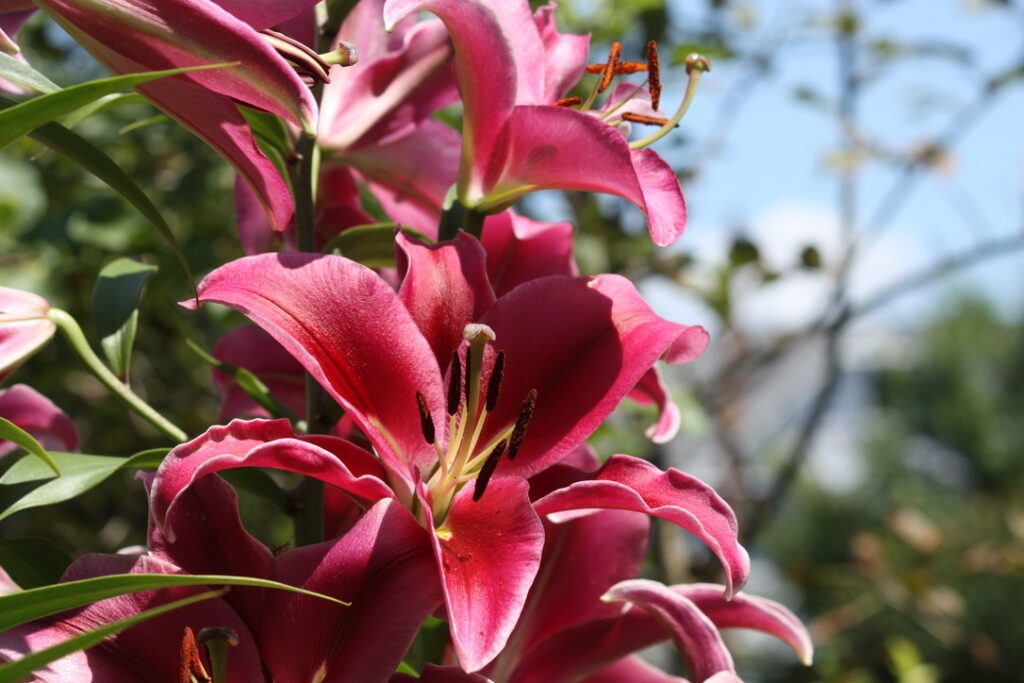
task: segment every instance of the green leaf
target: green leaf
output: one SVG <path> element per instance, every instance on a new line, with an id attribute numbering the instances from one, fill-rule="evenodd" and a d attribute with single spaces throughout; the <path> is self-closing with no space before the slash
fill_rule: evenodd
<path id="1" fill-rule="evenodd" d="M 396 225 L 392 223 L 380 223 L 346 229 L 330 241 L 322 250 L 326 253 L 337 253 L 369 267 L 394 267 L 396 259 L 395 252 L 395 233 Z M 426 234 L 407 228 L 402 228 L 402 232 L 408 236 L 428 242 L 433 242 Z"/>
<path id="2" fill-rule="evenodd" d="M 88 171 L 104 182 L 117 192 L 136 208 L 160 233 L 168 243 L 182 267 L 195 294 L 194 279 L 189 266 L 173 232 L 151 200 L 127 173 L 102 151 L 80 136 L 57 123 L 49 123 L 35 129 L 30 136 Z M 0 109 L 5 104 L 0 101 Z"/>
<path id="3" fill-rule="evenodd" d="M 263 470 L 251 467 L 222 470 L 218 474 L 236 488 L 254 495 L 273 504 L 282 512 L 286 513 L 293 512 L 288 497 L 276 482 Z"/>
<path id="4" fill-rule="evenodd" d="M 48 664 L 71 654 L 97 645 L 110 636 L 152 618 L 198 602 L 223 595 L 228 589 L 223 589 L 201 593 L 156 607 L 108 624 L 68 639 L 48 648 L 31 653 L 16 661 L 0 666 L 0 683 L 14 683 L 36 670 L 44 667 Z"/>
<path id="5" fill-rule="evenodd" d="M 137 93 L 133 92 L 117 93 L 104 96 L 76 110 L 62 120 L 62 125 L 68 128 L 72 128 L 88 117 L 110 108 L 127 104 L 148 104 L 147 100 Z"/>
<path id="6" fill-rule="evenodd" d="M 0 564 L 14 582 L 24 589 L 28 589 L 57 583 L 72 560 L 71 556 L 49 540 L 41 537 L 23 537 L 21 538 L 0 539 Z"/>
<path id="7" fill-rule="evenodd" d="M 106 95 L 157 79 L 193 71 L 230 66 L 234 64 L 216 64 L 125 75 L 91 81 L 39 96 L 11 107 L 0 113 L 0 150 L 19 139 L 37 127 L 66 115 Z"/>
<path id="8" fill-rule="evenodd" d="M 142 289 L 148 277 L 157 270 L 156 266 L 145 264 L 126 258 L 120 258 L 109 264 L 100 271 L 93 290 L 93 301 L 97 331 L 101 340 L 101 345 L 114 373 L 124 381 L 129 375 L 131 353 L 136 333 L 138 314 L 137 308 Z"/>
<path id="9" fill-rule="evenodd" d="M 14 487 L 16 500 L 0 513 L 0 521 L 21 510 L 58 503 L 73 498 L 98 485 L 118 471 L 129 468 L 152 468 L 158 466 L 167 449 L 154 449 L 136 454 L 129 458 L 56 452 L 50 454 L 62 473 L 57 477 L 37 459 L 24 456 L 6 471 L 0 479 L 0 485 Z M 26 485 L 42 482 L 34 486 Z"/>
<path id="10" fill-rule="evenodd" d="M 38 458 L 55 474 L 60 475 L 61 471 L 56 462 L 35 438 L 5 418 L 0 417 L 0 440 L 6 440 L 12 442 Z"/>
<path id="11" fill-rule="evenodd" d="M 59 87 L 42 74 L 26 64 L 9 55 L 0 52 L 0 77 L 41 93 L 50 93 L 60 91 Z"/>
<path id="12" fill-rule="evenodd" d="M 0 632 L 28 622 L 115 596 L 142 591 L 181 586 L 226 586 L 235 585 L 285 590 L 330 601 L 345 606 L 350 603 L 322 594 L 274 581 L 252 577 L 221 575 L 151 574 L 121 574 L 97 577 L 26 590 L 0 597 Z"/>

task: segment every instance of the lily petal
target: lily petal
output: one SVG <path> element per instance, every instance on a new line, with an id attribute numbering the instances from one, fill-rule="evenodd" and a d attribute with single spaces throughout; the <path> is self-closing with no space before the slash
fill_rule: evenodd
<path id="1" fill-rule="evenodd" d="M 480 321 L 490 326 L 498 336 L 492 347 L 505 350 L 507 357 L 499 400 L 483 431 L 483 444 L 497 438 L 501 429 L 514 423 L 524 399 L 533 388 L 538 392 L 535 412 L 516 460 L 499 466 L 496 476 L 531 475 L 554 463 L 588 437 L 635 385 L 656 360 L 679 339 L 704 330 L 669 322 L 654 314 L 628 280 L 613 274 L 591 278 L 549 277 L 525 283 L 498 300 Z M 544 320 L 544 325 L 524 324 L 524 321 Z"/>
<path id="2" fill-rule="evenodd" d="M 0 416 L 10 421 L 33 436 L 47 449 L 66 451 L 75 451 L 78 447 L 78 433 L 72 420 L 50 400 L 29 386 L 21 383 L 0 391 Z M 16 448 L 12 442 L 0 440 L 0 458 Z"/>
<path id="3" fill-rule="evenodd" d="M 716 554 L 725 569 L 727 586 L 725 596 L 730 597 L 743 586 L 749 573 L 749 557 L 738 541 L 737 521 L 733 512 L 711 487 L 697 479 L 673 468 L 663 472 L 651 463 L 625 455 L 615 455 L 588 481 L 581 481 L 549 494 L 535 503 L 536 512 L 556 522 L 570 519 L 590 509 L 621 509 L 642 512 L 668 520 L 695 534 Z"/>
<path id="4" fill-rule="evenodd" d="M 669 633 L 686 662 L 688 674 L 701 682 L 721 671 L 734 672 L 732 658 L 713 622 L 691 601 L 657 582 L 641 579 L 620 582 L 606 593 L 604 600 L 630 602 L 650 613 Z"/>
<path id="5" fill-rule="evenodd" d="M 175 509 L 184 493 L 200 478 L 218 471 L 239 467 L 270 467 L 299 473 L 318 478 L 368 502 L 394 497 L 394 493 L 375 475 L 381 471 L 366 473 L 370 454 L 344 440 L 327 436 L 295 438 L 287 420 L 260 420 L 246 421 L 236 420 L 224 427 L 213 427 L 201 436 L 172 450 L 158 469 L 152 486 L 151 507 L 154 520 L 169 542 L 177 541 Z M 356 471 L 349 468 L 345 461 L 353 461 Z"/>
<path id="6" fill-rule="evenodd" d="M 629 393 L 629 397 L 639 404 L 644 406 L 653 405 L 658 408 L 658 419 L 644 434 L 655 443 L 665 443 L 672 439 L 678 431 L 680 424 L 680 414 L 678 406 L 672 401 L 668 388 L 663 381 L 661 373 L 657 366 L 653 366 L 644 375 L 638 383 Z"/>
<path id="7" fill-rule="evenodd" d="M 495 298 L 486 269 L 486 254 L 478 241 L 460 232 L 456 239 L 433 246 L 427 246 L 398 233 L 396 239 L 399 257 L 398 269 L 403 281 L 398 294 L 428 341 L 441 368 L 447 367 L 453 352 L 462 344 L 465 326 L 480 319 L 485 311 L 493 305 Z"/>
<path id="8" fill-rule="evenodd" d="M 251 325 L 245 325 L 233 330 L 219 340 L 213 349 L 212 355 L 220 361 L 252 371 L 283 404 L 298 415 L 303 414 L 305 407 L 305 373 L 298 361 L 262 329 Z M 217 419 L 224 420 L 242 416 L 269 417 L 264 409 L 258 405 L 229 375 L 214 368 L 213 380 L 222 397 Z"/>
<path id="9" fill-rule="evenodd" d="M 455 497 L 442 529 L 431 534 L 442 582 L 453 644 L 462 668 L 471 672 L 481 669 L 502 650 L 517 621 L 539 566 L 544 538 L 543 525 L 529 503 L 528 486 L 524 480 L 503 479 L 490 482 L 484 495 L 477 501 L 472 500 L 473 487 L 463 488 Z M 433 528 L 434 521 L 428 513 L 428 528 Z"/>
<path id="10" fill-rule="evenodd" d="M 722 598 L 720 586 L 713 584 L 689 584 L 670 587 L 673 591 L 692 601 L 720 628 L 730 627 L 755 629 L 776 637 L 789 645 L 799 657 L 802 663 L 809 666 L 812 661 L 814 647 L 807 629 L 795 615 L 779 603 L 765 598 L 741 593 L 728 600 Z"/>
<path id="11" fill-rule="evenodd" d="M 341 257 L 294 253 L 256 255 L 234 261 L 212 272 L 199 284 L 199 300 L 229 304 L 248 316 L 281 343 L 353 417 L 377 445 L 390 470 L 401 473 L 409 464 L 430 464 L 437 456 L 423 439 L 415 394 L 422 391 L 429 406 L 436 406 L 435 424 L 442 424 L 444 401 L 440 370 L 431 348 L 396 293 L 374 271 Z M 191 300 L 181 304 L 192 308 Z"/>
<path id="12" fill-rule="evenodd" d="M 507 210 L 501 213 L 486 217 L 480 242 L 486 250 L 488 275 L 497 296 L 502 296 L 520 284 L 549 275 L 577 275 L 578 271 L 572 252 L 573 225 L 568 222 L 553 223 L 539 222 Z"/>
<path id="13" fill-rule="evenodd" d="M 580 683 L 620 683 L 625 680 L 631 683 L 687 683 L 686 679 L 670 675 L 643 660 L 640 656 L 632 655 L 603 668 L 596 673 L 583 679 Z"/>
<path id="14" fill-rule="evenodd" d="M 29 292 L 0 286 L 0 380 L 6 378 L 18 365 L 45 345 L 54 334 L 56 327 L 46 316 L 50 308 L 50 303 L 43 298 Z"/>

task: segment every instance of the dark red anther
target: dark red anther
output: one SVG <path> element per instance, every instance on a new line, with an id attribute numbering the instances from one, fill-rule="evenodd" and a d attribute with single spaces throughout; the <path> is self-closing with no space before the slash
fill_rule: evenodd
<path id="1" fill-rule="evenodd" d="M 621 52 L 621 42 L 614 42 L 611 46 L 608 60 L 603 71 L 600 85 L 597 91 L 603 93 L 611 84 Z"/>
<path id="2" fill-rule="evenodd" d="M 450 368 L 450 375 L 447 400 L 447 411 L 448 415 L 455 415 L 459 406 L 461 394 L 461 360 L 457 350 L 452 353 L 452 360 Z"/>
<path id="3" fill-rule="evenodd" d="M 623 120 L 644 124 L 662 126 L 666 125 L 668 123 L 668 119 L 658 117 L 654 117 L 627 112 L 620 115 Z"/>
<path id="4" fill-rule="evenodd" d="M 424 437 L 428 444 L 434 444 L 435 440 L 435 428 L 425 396 L 421 391 L 417 391 L 416 394 L 417 405 L 419 412 L 421 423 L 421 429 Z"/>
<path id="5" fill-rule="evenodd" d="M 582 104 L 582 98 L 573 96 L 572 97 L 568 97 L 557 100 L 552 106 L 567 107 L 572 107 L 577 106 Z"/>
<path id="6" fill-rule="evenodd" d="M 538 393 L 536 389 L 531 389 L 523 403 L 518 417 L 509 440 L 508 459 L 513 460 L 522 444 L 527 426 L 532 419 L 536 405 Z"/>
<path id="7" fill-rule="evenodd" d="M 194 677 L 203 683 L 212 683 L 212 679 L 204 668 L 197 645 L 195 636 L 191 627 L 185 626 L 180 652 L 180 664 L 179 677 L 180 683 L 192 683 Z"/>
<path id="8" fill-rule="evenodd" d="M 661 90 L 659 57 L 656 42 L 652 40 L 647 43 L 647 56 L 649 90 L 651 99 L 652 107 L 656 111 L 659 107 Z"/>
<path id="9" fill-rule="evenodd" d="M 501 349 L 496 357 L 491 371 L 485 405 L 488 412 L 493 411 L 499 396 L 502 379 L 505 360 L 505 352 Z"/>
<path id="10" fill-rule="evenodd" d="M 642 72 L 648 71 L 648 65 L 642 62 L 628 61 L 623 62 L 619 61 L 614 68 L 614 75 L 627 75 Z M 591 74 L 603 73 L 607 67 L 606 63 L 586 65 L 586 73 Z"/>
<path id="11" fill-rule="evenodd" d="M 508 441 L 503 441 L 491 452 L 481 469 L 475 481 L 473 499 L 474 502 L 479 501 L 485 492 L 489 480 L 493 474 L 500 459 L 508 444 Z"/>

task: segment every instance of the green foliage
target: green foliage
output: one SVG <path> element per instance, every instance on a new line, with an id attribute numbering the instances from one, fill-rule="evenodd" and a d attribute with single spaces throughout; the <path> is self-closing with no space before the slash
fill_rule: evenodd
<path id="1" fill-rule="evenodd" d="M 137 330 L 138 304 L 142 289 L 149 276 L 156 272 L 156 267 L 122 257 L 105 266 L 100 272 L 93 289 L 93 301 L 97 329 L 102 347 L 114 373 L 125 382 L 129 376 L 131 354 Z"/>

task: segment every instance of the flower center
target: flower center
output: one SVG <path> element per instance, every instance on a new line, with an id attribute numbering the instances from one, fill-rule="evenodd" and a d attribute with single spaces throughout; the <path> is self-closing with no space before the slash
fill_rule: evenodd
<path id="1" fill-rule="evenodd" d="M 495 355 L 485 387 L 483 373 L 485 349 L 496 338 L 492 328 L 482 324 L 470 324 L 465 327 L 464 337 L 468 342 L 464 363 L 458 351 L 453 352 L 447 397 L 448 433 L 447 445 L 443 449 L 435 437 L 435 428 L 424 394 L 416 392 L 424 439 L 436 448 L 438 463 L 427 482 L 436 532 L 444 538 L 448 533 L 444 525 L 451 502 L 457 492 L 470 481 L 474 481 L 473 501 L 479 501 L 484 494 L 489 481 L 503 455 L 507 454 L 508 460 L 514 459 L 523 441 L 526 429 L 533 416 L 537 399 L 537 390 L 531 390 L 523 400 L 518 417 L 514 422 L 504 425 L 485 444 L 481 439 L 485 424 L 497 404 L 505 370 L 505 351 L 499 350 Z"/>
<path id="2" fill-rule="evenodd" d="M 329 70 L 332 65 L 348 66 L 357 63 L 357 54 L 355 46 L 343 41 L 336 50 L 323 54 L 319 54 L 303 43 L 285 34 L 269 29 L 264 29 L 259 32 L 264 40 L 282 56 L 295 70 L 308 86 L 330 82 Z"/>

